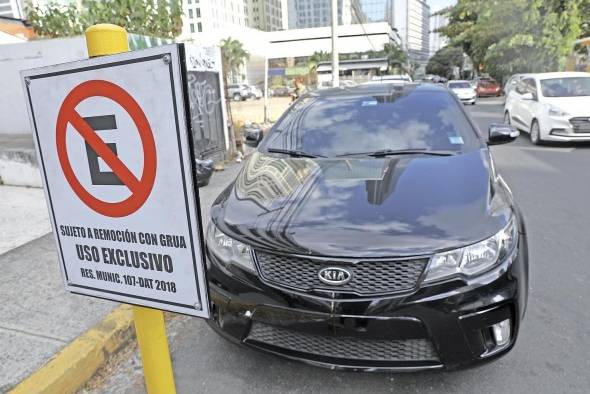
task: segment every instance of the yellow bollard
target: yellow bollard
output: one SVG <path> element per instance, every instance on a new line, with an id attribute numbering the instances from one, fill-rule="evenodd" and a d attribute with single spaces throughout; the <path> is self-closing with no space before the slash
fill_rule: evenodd
<path id="1" fill-rule="evenodd" d="M 142 361 L 147 392 L 151 394 L 174 394 L 176 391 L 167 339 L 163 312 L 155 309 L 133 306 L 135 328 Z M 85 33 L 88 53 L 89 57 L 93 57 L 116 54 L 129 51 L 128 39 L 126 30 L 122 27 L 110 24 L 97 24 L 88 28 Z"/>

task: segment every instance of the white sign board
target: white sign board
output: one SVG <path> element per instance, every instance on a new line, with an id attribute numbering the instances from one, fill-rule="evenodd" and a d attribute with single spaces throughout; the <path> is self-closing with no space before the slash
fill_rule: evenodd
<path id="1" fill-rule="evenodd" d="M 28 107 L 66 289 L 72 292 L 204 317 L 209 315 L 207 288 L 204 269 L 202 228 L 200 222 L 199 199 L 193 172 L 194 162 L 186 116 L 186 95 L 183 91 L 182 50 L 177 44 L 30 70 L 22 73 L 28 98 Z"/>

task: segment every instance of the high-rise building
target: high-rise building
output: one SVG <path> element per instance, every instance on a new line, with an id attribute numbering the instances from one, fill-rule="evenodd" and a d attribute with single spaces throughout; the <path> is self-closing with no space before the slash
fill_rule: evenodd
<path id="1" fill-rule="evenodd" d="M 394 26 L 393 13 L 393 0 L 359 0 L 360 7 L 363 15 L 364 15 L 363 22 L 388 22 L 392 27 Z"/>
<path id="2" fill-rule="evenodd" d="M 448 24 L 448 17 L 445 15 L 432 15 L 430 21 L 430 27 L 431 31 L 430 34 L 430 56 L 432 56 L 440 49 L 444 47 L 448 44 L 448 38 L 441 34 L 436 31 L 438 29 L 444 27 Z"/>
<path id="3" fill-rule="evenodd" d="M 265 31 L 274 31 L 286 29 L 286 21 L 283 20 L 283 8 L 287 6 L 286 0 L 245 0 L 248 26 L 257 29 Z"/>
<path id="4" fill-rule="evenodd" d="M 18 0 L 0 0 L 0 16 L 19 19 L 24 19 L 23 11 L 21 5 Z"/>
<path id="5" fill-rule="evenodd" d="M 288 29 L 294 29 L 309 28 L 331 26 L 331 0 L 288 0 Z M 338 0 L 338 25 L 346 25 L 358 23 L 363 17 L 355 13 L 355 9 L 360 10 L 359 0 Z"/>
<path id="6" fill-rule="evenodd" d="M 394 26 L 397 30 L 401 38 L 403 48 L 407 50 L 409 61 L 412 64 L 417 64 L 419 71 L 424 68 L 428 60 L 430 51 L 429 44 L 430 18 L 430 6 L 423 0 L 393 0 L 393 14 Z"/>
<path id="7" fill-rule="evenodd" d="M 248 23 L 246 9 L 246 2 L 243 0 L 183 0 L 183 28 L 182 37 L 191 37 L 191 35 L 214 30 L 222 30 L 228 27 L 247 27 Z"/>

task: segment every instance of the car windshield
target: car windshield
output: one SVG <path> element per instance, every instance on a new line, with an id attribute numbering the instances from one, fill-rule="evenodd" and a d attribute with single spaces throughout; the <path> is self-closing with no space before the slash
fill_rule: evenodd
<path id="1" fill-rule="evenodd" d="M 266 149 L 288 149 L 315 155 L 331 157 L 348 154 L 373 152 L 383 150 L 399 150 L 418 149 L 428 151 L 446 151 L 457 152 L 470 150 L 479 147 L 478 137 L 459 105 L 448 92 L 406 90 L 384 95 L 342 95 L 311 97 L 306 97 L 293 105 L 278 124 L 273 128 L 273 132 L 265 146 Z"/>
<path id="2" fill-rule="evenodd" d="M 590 77 L 566 77 L 564 78 L 559 78 L 545 79 L 540 81 L 541 89 L 544 97 L 567 97 L 590 96 Z"/>
<path id="3" fill-rule="evenodd" d="M 456 82 L 452 83 L 449 83 L 449 88 L 454 89 L 462 89 L 471 88 L 471 85 L 467 82 Z"/>

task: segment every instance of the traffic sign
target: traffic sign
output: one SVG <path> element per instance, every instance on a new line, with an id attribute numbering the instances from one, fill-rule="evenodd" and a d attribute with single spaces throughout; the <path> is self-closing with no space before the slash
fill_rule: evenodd
<path id="1" fill-rule="evenodd" d="M 31 70 L 22 73 L 28 98 L 28 107 L 55 237 L 67 291 L 204 317 L 209 315 L 198 192 L 196 185 L 191 135 L 187 120 L 186 77 L 183 46 L 175 44 Z"/>

